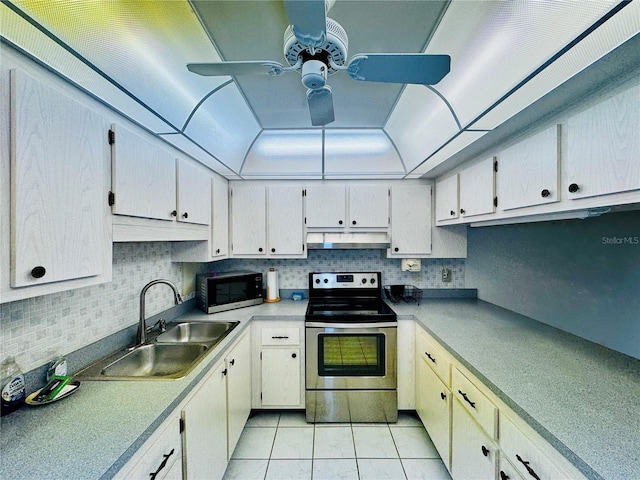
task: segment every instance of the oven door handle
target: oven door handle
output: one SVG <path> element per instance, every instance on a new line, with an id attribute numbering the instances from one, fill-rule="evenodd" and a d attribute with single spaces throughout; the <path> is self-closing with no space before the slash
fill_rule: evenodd
<path id="1" fill-rule="evenodd" d="M 374 328 L 390 328 L 397 327 L 397 322 L 384 322 L 362 323 L 339 323 L 317 322 L 306 322 L 305 327 L 318 328 L 355 329 Z"/>

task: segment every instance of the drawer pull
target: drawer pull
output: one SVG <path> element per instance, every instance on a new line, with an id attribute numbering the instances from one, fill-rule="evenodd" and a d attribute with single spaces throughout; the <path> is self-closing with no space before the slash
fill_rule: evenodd
<path id="1" fill-rule="evenodd" d="M 500 480 L 508 480 L 510 478 L 505 472 L 501 470 L 500 473 Z"/>
<path id="2" fill-rule="evenodd" d="M 430 359 L 433 363 L 436 363 L 435 357 L 434 359 L 431 354 L 427 352 L 425 352 L 425 354 L 429 360 Z"/>
<path id="3" fill-rule="evenodd" d="M 481 448 L 481 449 L 484 456 L 487 457 L 489 455 L 489 451 L 483 444 Z"/>
<path id="4" fill-rule="evenodd" d="M 527 471 L 534 479 L 539 480 L 540 480 L 540 478 L 533 469 L 529 465 L 530 461 L 524 461 L 520 455 L 516 453 L 516 458 L 519 462 L 523 464 Z"/>
<path id="5" fill-rule="evenodd" d="M 441 399 L 444 400 L 445 400 L 447 396 L 446 395 L 444 392 L 441 392 L 440 395 Z"/>
<path id="6" fill-rule="evenodd" d="M 475 402 L 473 402 L 468 398 L 466 393 L 465 393 L 460 390 L 458 390 L 458 393 L 462 396 L 465 401 L 469 403 L 472 408 L 475 408 Z"/>
<path id="7" fill-rule="evenodd" d="M 175 449 L 172 449 L 169 454 L 164 454 L 163 456 L 163 460 L 156 471 L 152 473 L 148 474 L 150 475 L 150 480 L 154 480 L 161 470 L 165 467 L 167 463 L 169 458 L 174 454 Z"/>
<path id="8" fill-rule="evenodd" d="M 270 338 L 275 339 L 287 339 L 290 337 L 286 336 L 273 336 Z"/>

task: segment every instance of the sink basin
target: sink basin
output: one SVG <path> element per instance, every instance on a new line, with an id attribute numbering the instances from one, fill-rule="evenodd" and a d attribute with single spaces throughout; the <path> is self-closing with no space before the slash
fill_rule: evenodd
<path id="1" fill-rule="evenodd" d="M 205 354 L 209 347 L 203 344 L 191 343 L 189 344 L 149 344 L 138 347 L 102 369 L 100 373 L 108 377 L 150 377 L 179 378 L 187 374 L 199 358 Z"/>
<path id="2" fill-rule="evenodd" d="M 203 343 L 208 344 L 213 343 L 217 343 L 221 340 L 236 326 L 241 322 L 186 322 L 177 324 L 176 326 L 158 336 L 156 340 L 157 343 Z"/>

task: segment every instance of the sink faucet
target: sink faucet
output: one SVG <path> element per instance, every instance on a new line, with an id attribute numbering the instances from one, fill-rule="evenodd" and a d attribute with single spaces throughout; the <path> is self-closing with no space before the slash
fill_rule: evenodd
<path id="1" fill-rule="evenodd" d="M 136 344 L 139 345 L 144 344 L 147 340 L 147 329 L 145 315 L 145 298 L 147 290 L 154 285 L 159 284 L 166 284 L 173 290 L 175 306 L 183 302 L 177 288 L 172 282 L 164 279 L 157 279 L 150 282 L 146 285 L 143 288 L 140 295 L 140 316 L 136 339 Z"/>

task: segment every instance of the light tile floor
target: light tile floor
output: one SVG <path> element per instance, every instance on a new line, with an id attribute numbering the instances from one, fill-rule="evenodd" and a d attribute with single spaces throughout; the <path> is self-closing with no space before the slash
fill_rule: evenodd
<path id="1" fill-rule="evenodd" d="M 411 414 L 401 413 L 396 424 L 306 424 L 304 412 L 258 412 L 249 419 L 234 452 L 223 480 L 339 480 L 452 480 L 429 437 L 419 420 Z"/>

